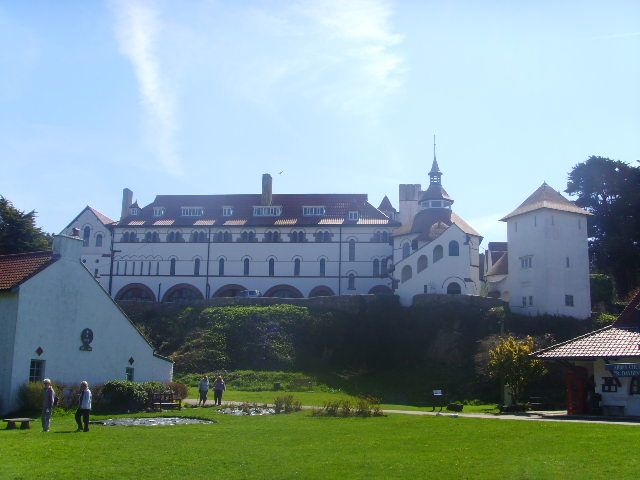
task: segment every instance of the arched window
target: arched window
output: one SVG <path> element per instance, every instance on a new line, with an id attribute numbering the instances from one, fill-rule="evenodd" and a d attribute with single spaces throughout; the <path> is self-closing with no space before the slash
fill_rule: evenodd
<path id="1" fill-rule="evenodd" d="M 356 247 L 355 240 L 351 239 L 350 241 L 349 239 L 349 248 L 348 253 L 349 261 L 355 261 L 355 255 Z"/>
<path id="2" fill-rule="evenodd" d="M 273 234 L 271 231 L 267 231 L 264 236 L 264 241 L 267 242 L 272 242 L 273 240 Z"/>
<path id="3" fill-rule="evenodd" d="M 447 287 L 447 294 L 458 295 L 456 294 L 461 294 L 461 288 L 459 284 L 455 282 L 451 282 Z"/>
<path id="4" fill-rule="evenodd" d="M 416 251 L 418 248 L 418 242 L 415 238 L 411 243 L 411 247 L 412 251 Z"/>
<path id="5" fill-rule="evenodd" d="M 274 231 L 273 234 L 273 242 L 279 242 L 280 240 L 280 236 L 278 231 Z"/>
<path id="6" fill-rule="evenodd" d="M 269 276 L 274 276 L 275 264 L 275 260 L 272 258 L 270 258 L 268 264 L 268 268 Z"/>
<path id="7" fill-rule="evenodd" d="M 152 241 L 153 243 L 157 243 L 160 242 L 160 238 L 158 232 L 153 232 L 152 235 Z"/>
<path id="8" fill-rule="evenodd" d="M 200 242 L 207 242 L 208 240 L 207 235 L 206 233 L 201 231 L 198 236 L 199 243 Z"/>
<path id="9" fill-rule="evenodd" d="M 124 264 L 124 275 L 126 276 L 128 273 L 128 263 L 125 259 Z"/>
<path id="10" fill-rule="evenodd" d="M 194 262 L 194 276 L 199 276 L 200 268 L 200 259 L 196 258 Z"/>
<path id="11" fill-rule="evenodd" d="M 351 290 L 355 290 L 355 275 L 352 273 L 348 275 L 348 289 Z"/>
<path id="12" fill-rule="evenodd" d="M 103 239 L 103 235 L 101 234 L 97 234 L 95 242 L 95 246 L 98 247 L 102 247 Z"/>
<path id="13" fill-rule="evenodd" d="M 388 266 L 387 259 L 383 259 L 381 262 L 381 276 L 383 277 L 387 277 L 388 275 Z"/>
<path id="14" fill-rule="evenodd" d="M 175 241 L 178 242 L 184 242 L 184 238 L 181 232 L 180 233 L 179 231 L 175 233 Z"/>
<path id="15" fill-rule="evenodd" d="M 220 259 L 219 260 L 219 270 L 218 275 L 220 276 L 224 276 L 225 262 L 226 261 L 222 258 Z"/>
<path id="16" fill-rule="evenodd" d="M 227 243 L 232 241 L 232 236 L 230 232 L 226 231 L 225 233 L 224 231 L 224 242 L 226 242 Z"/>
<path id="17" fill-rule="evenodd" d="M 453 240 L 449 242 L 448 251 L 449 256 L 459 256 L 459 245 L 457 241 Z"/>
<path id="18" fill-rule="evenodd" d="M 175 241 L 175 233 L 172 231 L 168 233 L 166 240 L 167 242 L 172 243 Z"/>
<path id="19" fill-rule="evenodd" d="M 422 271 L 428 267 L 428 257 L 425 255 L 421 255 L 418 260 L 417 265 L 417 272 L 421 272 Z"/>
<path id="20" fill-rule="evenodd" d="M 321 257 L 319 264 L 320 271 L 319 273 L 321 277 L 324 277 L 326 273 L 326 259 L 322 258 Z"/>
<path id="21" fill-rule="evenodd" d="M 121 240 L 124 243 L 128 243 L 129 241 L 129 232 L 126 232 L 122 235 Z"/>
<path id="22" fill-rule="evenodd" d="M 411 266 L 407 265 L 405 265 L 402 270 L 401 273 L 401 282 L 403 283 L 407 281 L 412 278 L 412 270 Z"/>
<path id="23" fill-rule="evenodd" d="M 175 275 L 176 264 L 176 260 L 175 258 L 170 260 L 170 275 Z"/>
<path id="24" fill-rule="evenodd" d="M 301 263 L 300 259 L 296 258 L 294 261 L 294 276 L 299 276 L 300 274 L 300 267 Z"/>
<path id="25" fill-rule="evenodd" d="M 305 233 L 303 231 L 299 231 L 301 232 L 298 232 L 298 241 L 299 243 L 303 243 L 305 240 Z"/>
<path id="26" fill-rule="evenodd" d="M 434 248 L 433 253 L 433 263 L 435 263 L 443 258 L 443 248 L 440 244 Z"/>
<path id="27" fill-rule="evenodd" d="M 89 226 L 85 226 L 83 230 L 83 246 L 89 246 L 89 245 L 91 230 Z"/>
<path id="28" fill-rule="evenodd" d="M 247 231 L 243 231 L 241 234 L 241 241 L 243 242 L 247 242 L 249 237 L 248 238 L 248 233 Z"/>
<path id="29" fill-rule="evenodd" d="M 130 242 L 132 242 L 133 243 L 138 241 L 137 234 L 134 232 L 130 232 Z"/>
<path id="30" fill-rule="evenodd" d="M 389 242 L 389 236 L 388 232 L 384 231 L 383 233 L 382 231 L 381 240 L 382 242 L 387 243 Z"/>
<path id="31" fill-rule="evenodd" d="M 146 232 L 143 241 L 149 243 L 147 242 L 151 242 L 152 238 L 152 236 L 151 232 Z"/>
<path id="32" fill-rule="evenodd" d="M 245 258 L 243 262 L 244 267 L 243 274 L 246 276 L 248 276 L 250 271 L 250 262 L 248 258 Z"/>
<path id="33" fill-rule="evenodd" d="M 194 243 L 197 242 L 198 242 L 198 232 L 195 232 L 195 231 L 191 233 L 190 238 L 190 242 Z"/>
<path id="34" fill-rule="evenodd" d="M 378 259 L 374 259 L 373 262 L 373 276 L 376 277 L 380 276 L 380 262 Z"/>
<path id="35" fill-rule="evenodd" d="M 252 231 L 251 230 L 248 234 L 248 241 L 251 242 L 255 241 L 255 233 Z"/>
<path id="36" fill-rule="evenodd" d="M 402 246 L 402 257 L 403 259 L 408 257 L 410 254 L 410 244 L 409 242 L 405 242 Z"/>
<path id="37" fill-rule="evenodd" d="M 331 233 L 329 231 L 325 231 L 323 237 L 324 235 L 324 242 L 331 242 Z"/>

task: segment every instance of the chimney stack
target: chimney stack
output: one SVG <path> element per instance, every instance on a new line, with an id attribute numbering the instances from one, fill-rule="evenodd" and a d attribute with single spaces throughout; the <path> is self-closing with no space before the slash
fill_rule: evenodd
<path id="1" fill-rule="evenodd" d="M 74 237 L 79 237 L 80 235 L 80 229 L 76 227 L 75 226 L 72 230 L 72 232 L 71 236 Z"/>
<path id="2" fill-rule="evenodd" d="M 272 206 L 272 178 L 270 174 L 266 173 L 262 175 L 262 188 L 261 205 L 266 206 Z"/>
<path id="3" fill-rule="evenodd" d="M 124 188 L 123 191 L 122 203 L 122 207 L 120 221 L 129 215 L 129 209 L 132 204 L 133 192 L 128 188 Z"/>

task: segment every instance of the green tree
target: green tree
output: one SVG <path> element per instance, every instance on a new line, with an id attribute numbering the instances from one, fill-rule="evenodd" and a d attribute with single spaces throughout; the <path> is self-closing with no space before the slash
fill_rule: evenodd
<path id="1" fill-rule="evenodd" d="M 577 197 L 576 204 L 584 208 L 594 215 L 588 221 L 590 256 L 594 270 L 612 275 L 616 283 L 616 289 L 619 294 L 625 295 L 639 284 L 640 276 L 640 202 L 640 168 L 632 166 L 624 162 L 597 156 L 590 156 L 586 161 L 574 166 L 569 175 L 566 192 Z"/>
<path id="2" fill-rule="evenodd" d="M 44 233 L 35 223 L 36 215 L 35 211 L 25 213 L 15 208 L 11 202 L 4 197 L 0 196 L 0 255 L 12 254 L 46 250 L 50 249 L 52 240 L 51 236 Z"/>
<path id="3" fill-rule="evenodd" d="M 513 402 L 517 404 L 522 401 L 525 390 L 528 384 L 534 380 L 544 375 L 547 371 L 543 363 L 539 360 L 534 359 L 529 355 L 535 351 L 534 339 L 529 335 L 523 340 L 519 340 L 511 336 L 502 339 L 499 344 L 489 352 L 489 374 L 495 378 L 502 378 L 509 389 L 511 393 Z"/>

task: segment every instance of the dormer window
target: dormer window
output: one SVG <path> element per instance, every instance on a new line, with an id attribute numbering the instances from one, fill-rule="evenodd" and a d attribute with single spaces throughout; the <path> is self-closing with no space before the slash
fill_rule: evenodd
<path id="1" fill-rule="evenodd" d="M 303 206 L 303 216 L 320 216 L 325 215 L 325 207 L 323 206 Z"/>
<path id="2" fill-rule="evenodd" d="M 135 207 L 131 207 L 130 210 L 130 215 L 133 216 L 137 216 L 139 212 L 139 209 Z"/>
<path id="3" fill-rule="evenodd" d="M 198 217 L 203 215 L 204 213 L 204 208 L 202 207 L 181 207 L 181 215 L 183 216 Z"/>
<path id="4" fill-rule="evenodd" d="M 233 207 L 231 206 L 223 206 L 222 209 L 222 213 L 224 217 L 229 217 L 233 215 Z"/>
<path id="5" fill-rule="evenodd" d="M 153 216 L 156 217 L 160 217 L 164 215 L 166 211 L 164 207 L 158 206 L 160 207 L 153 207 Z"/>
<path id="6" fill-rule="evenodd" d="M 253 216 L 267 217 L 280 216 L 282 212 L 282 206 L 253 206 Z"/>
<path id="7" fill-rule="evenodd" d="M 349 211 L 348 214 L 348 220 L 352 220 L 357 221 L 359 218 L 359 212 L 357 211 Z"/>

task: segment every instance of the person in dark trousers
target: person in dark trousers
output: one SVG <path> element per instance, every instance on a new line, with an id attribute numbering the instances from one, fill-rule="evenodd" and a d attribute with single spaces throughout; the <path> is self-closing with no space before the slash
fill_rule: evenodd
<path id="1" fill-rule="evenodd" d="M 214 396 L 214 405 L 221 405 L 222 395 L 224 390 L 226 390 L 226 386 L 224 381 L 221 376 L 218 376 L 213 384 Z"/>
<path id="2" fill-rule="evenodd" d="M 46 377 L 43 381 L 44 388 L 44 392 L 42 412 L 42 428 L 43 432 L 48 432 L 50 428 L 50 423 L 53 407 L 55 406 L 56 400 L 55 392 L 51 384 L 51 380 Z"/>
<path id="3" fill-rule="evenodd" d="M 92 394 L 86 381 L 82 381 L 80 385 L 81 391 L 78 403 L 78 408 L 75 414 L 75 419 L 78 427 L 76 432 L 82 431 L 86 432 L 89 431 L 89 417 L 91 409 L 92 398 Z"/>
<path id="4" fill-rule="evenodd" d="M 209 381 L 208 377 L 204 376 L 199 383 L 199 397 L 198 406 L 203 405 L 201 406 L 205 406 L 207 399 L 209 387 Z"/>

